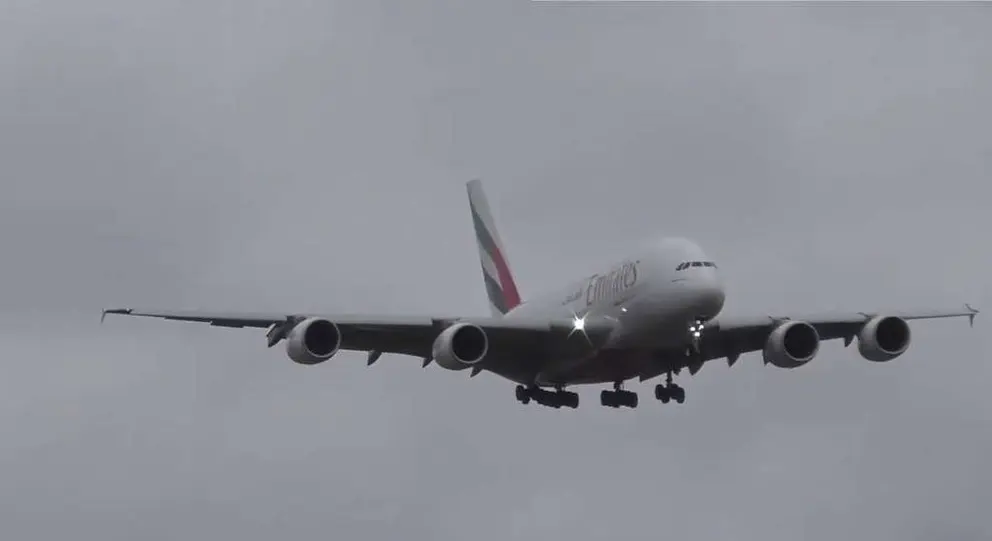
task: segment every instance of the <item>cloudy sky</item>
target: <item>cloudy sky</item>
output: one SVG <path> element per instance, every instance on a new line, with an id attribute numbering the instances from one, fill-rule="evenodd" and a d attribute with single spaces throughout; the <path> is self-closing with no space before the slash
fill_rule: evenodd
<path id="1" fill-rule="evenodd" d="M 990 348 L 983 320 L 914 323 L 914 346 L 899 361 L 877 366 L 832 342 L 811 365 L 792 371 L 765 368 L 753 354 L 731 369 L 717 361 L 689 380 L 686 405 L 663 407 L 643 384 L 641 409 L 599 408 L 596 388 L 582 389 L 583 407 L 558 411 L 515 403 L 512 385 L 491 375 L 471 379 L 402 357 L 386 357 L 371 369 L 353 353 L 316 367 L 295 366 L 257 332 L 118 318 L 99 326 L 99 310 L 107 306 L 484 315 L 487 311 L 463 183 L 481 176 L 524 296 L 596 269 L 651 235 L 685 235 L 697 239 L 727 274 L 728 311 L 769 313 L 975 305 L 992 309 L 989 199 L 992 168 L 992 14 L 984 6 L 574 5 L 512 1 L 329 2 L 248 0 L 39 2 L 7 0 L 0 9 L 0 216 L 3 279 L 0 283 L 0 524 L 11 539 L 242 539 L 455 540 L 656 538 L 752 540 L 977 540 L 992 537 Z"/>

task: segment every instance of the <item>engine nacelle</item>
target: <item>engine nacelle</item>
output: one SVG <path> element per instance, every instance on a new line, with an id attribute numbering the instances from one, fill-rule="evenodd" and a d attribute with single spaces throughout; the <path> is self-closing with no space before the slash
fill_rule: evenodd
<path id="1" fill-rule="evenodd" d="M 337 353 L 341 344 L 341 334 L 337 325 L 330 321 L 320 318 L 308 318 L 293 327 L 286 338 L 287 342 L 286 348 L 288 356 L 296 363 L 307 365 L 319 364 L 329 359 Z"/>
<path id="2" fill-rule="evenodd" d="M 789 321 L 779 325 L 770 333 L 763 351 L 764 362 L 782 368 L 796 368 L 805 364 L 812 360 L 818 352 L 820 339 L 817 329 L 808 323 L 800 321 Z"/>
<path id="3" fill-rule="evenodd" d="M 903 354 L 909 347 L 911 336 L 909 325 L 904 319 L 893 316 L 876 316 L 867 322 L 858 333 L 858 350 L 865 359 L 876 362 L 883 362 L 891 360 Z"/>
<path id="4" fill-rule="evenodd" d="M 433 343 L 432 355 L 437 364 L 449 370 L 462 370 L 468 368 L 484 359 L 488 350 L 488 337 L 483 329 L 475 325 L 467 323 L 457 323 L 450 326 L 440 333 Z"/>

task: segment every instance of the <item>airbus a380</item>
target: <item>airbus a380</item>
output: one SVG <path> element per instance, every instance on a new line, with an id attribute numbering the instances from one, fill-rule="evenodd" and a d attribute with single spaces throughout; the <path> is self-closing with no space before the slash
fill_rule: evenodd
<path id="1" fill-rule="evenodd" d="M 684 369 L 694 375 L 706 361 L 725 358 L 731 367 L 743 353 L 760 351 L 765 364 L 787 369 L 799 368 L 815 358 L 822 340 L 843 339 L 847 346 L 856 338 L 861 357 L 880 363 L 903 355 L 910 343 L 909 320 L 967 316 L 972 325 L 978 311 L 965 304 L 964 310 L 879 313 L 863 312 L 802 316 L 792 315 L 720 316 L 726 298 L 718 267 L 695 242 L 674 237 L 648 242 L 639 252 L 548 294 L 522 301 L 479 179 L 467 183 L 468 198 L 491 315 L 484 317 L 264 314 L 147 310 L 120 308 L 104 310 L 104 314 L 120 314 L 207 323 L 215 326 L 266 328 L 269 348 L 284 340 L 289 358 L 302 365 L 318 365 L 343 350 L 366 351 L 369 366 L 386 353 L 414 356 L 449 370 L 468 370 L 472 377 L 486 370 L 516 383 L 516 399 L 522 403 L 534 402 L 556 408 L 577 408 L 580 396 L 566 387 L 584 384 L 610 384 L 599 396 L 602 406 L 636 408 L 639 395 L 624 388 L 624 383 L 635 378 L 641 381 L 664 375 L 666 383 L 655 385 L 655 397 L 663 403 L 685 401 L 685 391 L 672 380 Z"/>

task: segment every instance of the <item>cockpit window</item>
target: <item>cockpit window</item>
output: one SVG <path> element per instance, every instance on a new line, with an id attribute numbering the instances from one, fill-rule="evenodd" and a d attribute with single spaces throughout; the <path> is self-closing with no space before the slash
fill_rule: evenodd
<path id="1" fill-rule="evenodd" d="M 682 262 L 676 267 L 676 271 L 681 271 L 686 269 L 690 267 L 707 267 L 716 268 L 716 263 L 709 261 L 693 261 L 691 262 Z"/>

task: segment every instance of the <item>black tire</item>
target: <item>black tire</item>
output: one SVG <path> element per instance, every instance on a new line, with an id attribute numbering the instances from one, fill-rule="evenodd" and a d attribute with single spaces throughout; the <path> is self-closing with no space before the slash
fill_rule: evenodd
<path id="1" fill-rule="evenodd" d="M 655 388 L 655 398 L 665 404 L 669 402 L 671 398 L 671 394 L 668 388 L 662 384 L 658 384 Z"/>
<path id="2" fill-rule="evenodd" d="M 523 385 L 518 385 L 515 391 L 516 399 L 520 402 L 525 404 L 529 402 L 529 397 L 526 389 Z"/>
<path id="3" fill-rule="evenodd" d="M 677 403 L 682 404 L 685 400 L 685 389 L 676 386 L 673 390 L 673 397 Z"/>
<path id="4" fill-rule="evenodd" d="M 636 408 L 639 402 L 639 398 L 637 394 L 633 392 L 627 392 L 624 399 L 625 405 L 630 408 Z"/>
<path id="5" fill-rule="evenodd" d="M 617 407 L 615 400 L 615 393 L 607 390 L 603 390 L 600 395 L 601 399 L 601 405 L 607 407 Z"/>

